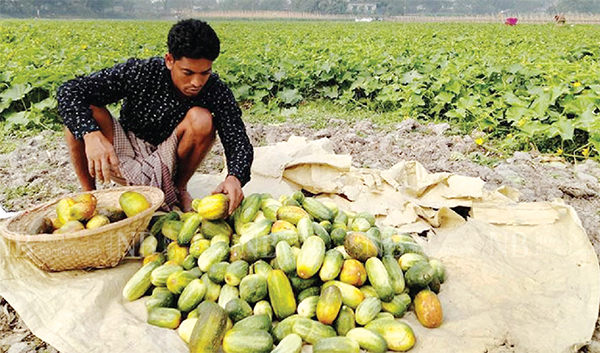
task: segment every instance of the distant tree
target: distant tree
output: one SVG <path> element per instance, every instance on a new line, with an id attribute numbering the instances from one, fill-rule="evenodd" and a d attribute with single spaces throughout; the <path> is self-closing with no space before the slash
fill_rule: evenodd
<path id="1" fill-rule="evenodd" d="M 600 13 L 600 0 L 560 0 L 555 8 L 560 12 L 567 12 L 590 13 Z"/>
<path id="2" fill-rule="evenodd" d="M 282 11 L 287 9 L 288 8 L 288 4 L 287 0 L 261 0 L 258 5 L 258 9 L 260 10 L 275 11 Z"/>

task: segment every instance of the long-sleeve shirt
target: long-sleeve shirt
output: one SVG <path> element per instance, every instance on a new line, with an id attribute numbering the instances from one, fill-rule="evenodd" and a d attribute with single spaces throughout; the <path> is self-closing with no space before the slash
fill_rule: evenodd
<path id="1" fill-rule="evenodd" d="M 250 170 L 253 159 L 253 149 L 245 130 L 244 124 L 241 118 L 241 111 L 231 91 L 219 78 L 217 74 L 211 73 L 210 77 L 197 96 L 186 99 L 179 96 L 171 78 L 170 72 L 166 66 L 163 58 L 156 57 L 148 59 L 130 59 L 124 63 L 118 64 L 111 68 L 104 69 L 87 76 L 76 78 L 67 82 L 60 87 L 57 94 L 58 108 L 64 123 L 77 139 L 82 139 L 86 133 L 101 130 L 92 116 L 90 105 L 101 106 L 122 101 L 119 122 L 126 131 L 131 131 L 138 137 L 154 145 L 158 145 L 169 137 L 191 107 L 197 106 L 208 109 L 213 116 L 213 121 L 225 151 L 227 162 L 228 174 L 236 176 L 244 186 L 250 179 Z"/>

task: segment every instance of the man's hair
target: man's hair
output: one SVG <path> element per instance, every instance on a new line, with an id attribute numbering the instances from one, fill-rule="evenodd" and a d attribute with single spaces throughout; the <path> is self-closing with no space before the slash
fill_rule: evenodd
<path id="1" fill-rule="evenodd" d="M 218 56 L 220 52 L 220 41 L 214 30 L 205 22 L 195 19 L 186 19 L 178 22 L 170 29 L 167 42 L 169 51 L 176 60 L 186 57 L 192 59 L 198 59 L 202 58 L 214 61 Z"/>

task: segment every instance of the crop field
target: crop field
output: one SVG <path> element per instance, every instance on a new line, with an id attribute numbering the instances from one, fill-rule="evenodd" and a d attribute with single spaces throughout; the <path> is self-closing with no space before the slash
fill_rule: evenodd
<path id="1" fill-rule="evenodd" d="M 371 113 L 376 123 L 392 125 L 407 118 L 436 122 L 448 122 L 461 133 L 477 130 L 482 133 L 477 142 L 512 149 L 536 149 L 575 158 L 598 158 L 600 149 L 600 27 L 589 25 L 557 27 L 553 25 L 520 25 L 513 27 L 498 24 L 400 23 L 381 22 L 365 23 L 343 22 L 211 21 L 222 41 L 222 53 L 213 68 L 231 88 L 250 117 L 273 116 L 283 119 L 294 119 L 306 104 L 314 102 L 345 111 L 349 117 L 358 111 Z M 147 21 L 82 21 L 2 20 L 0 24 L 0 123 L 8 132 L 28 128 L 56 128 L 58 120 L 54 96 L 59 85 L 68 79 L 119 63 L 130 57 L 163 56 L 166 50 L 166 35 L 173 22 Z"/>

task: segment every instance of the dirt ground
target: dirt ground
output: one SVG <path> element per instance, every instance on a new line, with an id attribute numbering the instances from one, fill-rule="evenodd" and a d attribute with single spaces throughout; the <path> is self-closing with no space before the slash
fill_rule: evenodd
<path id="1" fill-rule="evenodd" d="M 600 183 L 600 164 L 591 160 L 573 164 L 556 157 L 548 156 L 533 152 L 519 152 L 501 160 L 474 142 L 476 136 L 452 135 L 447 124 L 423 125 L 413 120 L 407 120 L 394 127 L 381 128 L 365 121 L 354 124 L 332 119 L 327 125 L 331 128 L 316 130 L 305 125 L 285 123 L 277 125 L 247 124 L 249 136 L 255 146 L 262 146 L 286 140 L 292 135 L 306 136 L 312 139 L 327 137 L 332 141 L 337 154 L 351 154 L 354 167 L 387 169 L 402 160 L 417 160 L 431 172 L 450 172 L 467 176 L 479 177 L 486 182 L 486 188 L 495 189 L 504 185 L 517 189 L 521 195 L 521 201 L 549 201 L 559 197 L 576 210 L 597 253 L 600 254 Z M 7 211 L 19 211 L 41 202 L 78 190 L 77 179 L 69 163 L 69 157 L 61 134 L 47 131 L 37 136 L 3 141 L 4 149 L 11 151 L 0 155 L 0 205 Z M 17 353 L 58 351 L 33 335 L 6 301 L 0 298 L 0 352 Z M 198 171 L 204 173 L 217 173 L 223 168 L 222 147 L 218 142 Z M 600 328 L 597 324 L 593 340 L 590 345 L 579 351 L 600 353 Z M 11 150 L 10 145 L 17 147 Z"/>

